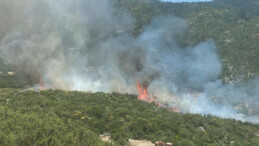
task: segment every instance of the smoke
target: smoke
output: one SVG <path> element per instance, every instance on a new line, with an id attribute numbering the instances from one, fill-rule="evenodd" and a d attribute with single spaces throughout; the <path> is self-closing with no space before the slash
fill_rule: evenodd
<path id="1" fill-rule="evenodd" d="M 47 86 L 67 90 L 76 90 L 97 92 L 98 91 L 108 92 L 137 93 L 136 84 L 136 79 L 163 102 L 173 106 L 178 106 L 184 112 L 211 114 L 226 118 L 236 118 L 237 111 L 227 102 L 217 104 L 214 100 L 223 98 L 227 100 L 235 101 L 240 100 L 236 105 L 243 101 L 244 96 L 250 102 L 258 99 L 258 84 L 256 83 L 249 88 L 239 87 L 232 85 L 224 85 L 220 79 L 221 73 L 221 61 L 217 54 L 217 49 L 213 40 L 207 40 L 195 46 L 181 47 L 178 40 L 183 37 L 184 33 L 189 29 L 186 21 L 182 19 L 172 16 L 163 16 L 157 17 L 148 25 L 144 29 L 142 33 L 138 36 L 132 36 L 131 32 L 135 29 L 135 20 L 129 14 L 114 8 L 108 0 L 21 0 L 18 2 L 14 0 L 0 0 L 0 20 L 1 18 L 0 27 L 0 56 L 8 63 L 15 65 L 17 71 L 33 83 L 38 82 L 39 76 L 42 76 Z"/>

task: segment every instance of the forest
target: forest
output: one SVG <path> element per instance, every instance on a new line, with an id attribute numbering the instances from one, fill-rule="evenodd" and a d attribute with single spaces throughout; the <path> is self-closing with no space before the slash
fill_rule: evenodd
<path id="1" fill-rule="evenodd" d="M 146 103 L 138 100 L 136 95 L 113 93 L 94 93 L 74 91 L 72 92 L 57 90 L 51 90 L 39 91 L 34 89 L 26 91 L 19 89 L 0 89 L 0 145 L 88 145 L 92 146 L 111 145 L 127 145 L 127 139 L 145 139 L 153 142 L 158 141 L 172 142 L 177 146 L 208 145 L 212 146 L 221 145 L 248 145 L 255 146 L 259 144 L 259 125 L 252 124 L 248 122 L 243 122 L 232 119 L 221 119 L 211 115 L 183 114 L 171 112 L 164 108 L 160 108 L 153 104 Z M 100 141 L 99 136 L 104 133 L 110 133 L 112 141 L 111 143 L 104 143 Z"/>
<path id="2" fill-rule="evenodd" d="M 13 65 L 0 58 L 0 145 L 87 145 L 91 146 L 114 145 L 128 145 L 127 139 L 145 139 L 153 142 L 158 141 L 171 142 L 176 146 L 190 146 L 194 145 L 205 146 L 231 145 L 236 146 L 255 146 L 259 145 L 259 125 L 232 119 L 224 119 L 209 115 L 191 114 L 171 112 L 164 108 L 157 107 L 156 105 L 137 100 L 137 95 L 118 93 L 107 93 L 97 92 L 97 93 L 74 91 L 48 90 L 38 90 L 33 86 L 40 81 L 28 81 L 26 74 L 20 74 Z M 219 50 L 217 50 L 224 68 L 221 77 L 225 84 L 230 83 L 249 80 L 259 75 L 259 2 L 256 0 L 214 0 L 213 2 L 195 3 L 166 3 L 155 0 L 110 0 L 112 5 L 126 14 L 130 14 L 136 21 L 134 31 L 130 33 L 136 37 L 140 34 L 145 26 L 149 24 L 154 17 L 162 15 L 172 15 L 183 18 L 187 21 L 189 26 L 187 33 L 177 40 L 181 46 L 195 46 L 200 42 L 209 39 L 213 39 Z M 109 133 L 111 136 L 111 143 L 106 143 L 100 140 L 99 135 Z"/>

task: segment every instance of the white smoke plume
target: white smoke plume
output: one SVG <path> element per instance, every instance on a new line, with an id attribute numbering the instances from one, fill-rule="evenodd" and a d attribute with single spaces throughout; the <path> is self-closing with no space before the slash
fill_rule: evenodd
<path id="1" fill-rule="evenodd" d="M 241 118 L 236 117 L 237 111 L 228 103 L 222 103 L 218 104 L 214 102 L 214 98 L 222 98 L 233 101 L 241 100 L 245 97 L 253 101 L 258 99 L 258 84 L 251 85 L 251 88 L 235 87 L 232 85 L 224 85 L 220 79 L 221 73 L 221 62 L 217 53 L 217 49 L 212 39 L 200 43 L 196 46 L 182 47 L 178 45 L 178 41 L 188 29 L 188 25 L 183 19 L 172 16 L 164 16 L 156 17 L 143 31 L 139 36 L 134 36 L 130 33 L 134 30 L 135 20 L 129 14 L 114 8 L 109 0 L 18 0 L 0 0 L 0 56 L 8 63 L 15 65 L 17 71 L 33 83 L 37 82 L 40 76 L 42 76 L 47 86 L 65 90 L 98 91 L 108 92 L 137 93 L 136 84 L 136 80 L 139 80 L 142 85 L 147 86 L 150 92 L 159 98 L 159 100 L 172 106 L 178 106 L 182 112 L 186 112 L 206 114 L 211 114 L 225 118 Z"/>

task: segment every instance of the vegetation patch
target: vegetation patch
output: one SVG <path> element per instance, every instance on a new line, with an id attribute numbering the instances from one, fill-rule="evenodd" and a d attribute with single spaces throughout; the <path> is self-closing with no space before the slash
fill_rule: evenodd
<path id="1" fill-rule="evenodd" d="M 31 90 L 22 93 L 20 89 L 0 89 L 0 145 L 89 145 L 93 146 L 108 145 L 126 145 L 128 139 L 145 139 L 153 142 L 160 141 L 173 142 L 175 146 L 182 145 L 217 145 L 221 144 L 234 145 L 259 145 L 258 137 L 259 125 L 252 124 L 247 122 L 236 121 L 232 119 L 222 119 L 209 115 L 182 114 L 170 112 L 166 109 L 157 107 L 153 104 L 149 104 L 138 100 L 135 95 L 112 93 L 101 93 L 71 92 L 56 90 L 37 91 Z M 108 132 L 111 136 L 111 143 L 107 143 L 101 142 L 100 135 Z"/>

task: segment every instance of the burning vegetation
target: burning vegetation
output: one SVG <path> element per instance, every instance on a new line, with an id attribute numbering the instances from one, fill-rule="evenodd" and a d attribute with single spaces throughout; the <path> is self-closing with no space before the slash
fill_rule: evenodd
<path id="1" fill-rule="evenodd" d="M 180 112 L 178 108 L 179 107 L 168 107 L 168 106 L 163 104 L 159 101 L 157 99 L 153 94 L 149 95 L 148 92 L 148 86 L 143 85 L 142 86 L 138 80 L 137 81 L 138 97 L 139 100 L 144 101 L 149 103 L 153 103 L 158 107 L 163 107 L 168 109 L 169 111 L 174 112 Z"/>
<path id="2" fill-rule="evenodd" d="M 256 80 L 253 88 L 246 88 L 223 84 L 221 76 L 223 66 L 214 41 L 209 39 L 202 42 L 189 43 L 181 41 L 191 29 L 186 20 L 172 15 L 166 15 L 162 14 L 151 18 L 148 24 L 142 25 L 141 30 L 136 36 L 131 33 L 135 32 L 137 19 L 130 14 L 123 12 L 107 0 L 80 0 L 75 3 L 73 0 L 67 0 L 63 4 L 59 1 L 45 0 L 45 2 L 32 0 L 24 0 L 22 3 L 12 0 L 4 2 L 6 9 L 0 9 L 1 14 L 6 14 L 0 16 L 1 20 L 6 20 L 0 22 L 4 31 L 0 31 L 0 56 L 4 61 L 4 63 L 13 65 L 17 74 L 22 74 L 32 87 L 37 81 L 37 87 L 41 89 L 53 88 L 74 91 L 72 90 L 98 92 L 105 92 L 109 93 L 114 92 L 136 94 L 136 78 L 140 80 L 137 86 L 139 95 L 138 99 L 149 103 L 153 102 L 160 107 L 165 107 L 173 111 L 178 111 L 174 104 L 181 109 L 181 112 L 190 113 L 210 114 L 225 118 L 241 119 L 235 116 L 236 111 L 231 104 L 225 102 L 221 104 L 215 103 L 211 98 L 226 98 L 230 101 L 235 101 L 239 100 L 241 103 L 246 100 L 252 103 L 256 103 L 258 96 L 258 81 Z M 190 89 L 200 94 L 196 102 L 193 102 L 194 95 L 185 90 Z M 179 97 L 176 104 L 173 96 Z M 39 75 L 42 75 L 41 81 L 39 81 Z M 93 68 L 88 71 L 89 67 Z M 148 90 L 152 91 L 151 95 Z M 92 14 L 96 14 L 94 18 Z M 158 101 L 156 97 L 160 97 Z"/>
<path id="3" fill-rule="evenodd" d="M 45 90 L 45 85 L 44 80 L 42 76 L 40 76 L 39 83 L 39 89 L 41 90 Z"/>
<path id="4" fill-rule="evenodd" d="M 149 101 L 147 89 L 147 87 L 140 85 L 139 81 L 137 81 L 138 96 L 138 99 L 144 101 Z"/>

